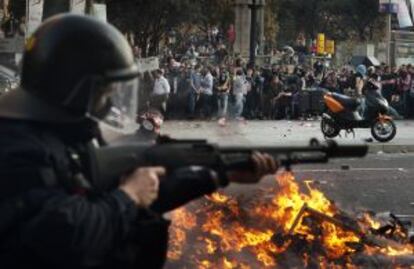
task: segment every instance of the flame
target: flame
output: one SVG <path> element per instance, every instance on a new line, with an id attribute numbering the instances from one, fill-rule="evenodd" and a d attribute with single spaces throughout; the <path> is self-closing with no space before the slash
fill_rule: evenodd
<path id="1" fill-rule="evenodd" d="M 170 230 L 170 241 L 169 250 L 167 254 L 168 259 L 177 260 L 181 258 L 182 254 L 183 247 L 186 241 L 187 237 L 186 231 L 191 229 L 196 226 L 196 217 L 192 214 L 183 208 L 176 210 L 172 216 L 172 226 Z"/>
<path id="2" fill-rule="evenodd" d="M 361 244 L 361 236 L 356 232 L 333 221 L 340 211 L 321 191 L 313 187 L 312 181 L 305 181 L 305 191 L 301 190 L 292 173 L 285 172 L 275 178 L 277 187 L 266 191 L 271 193 L 271 197 L 258 199 L 250 204 L 242 206 L 239 200 L 221 193 L 215 193 L 206 197 L 206 201 L 201 208 L 191 211 L 182 208 L 173 213 L 170 246 L 168 258 L 173 261 L 186 260 L 189 267 L 202 269 L 217 268 L 239 268 L 243 269 L 258 268 L 284 268 L 279 259 L 291 248 L 294 243 L 290 236 L 299 235 L 309 246 L 318 245 L 323 248 L 323 253 L 314 257 L 314 253 L 306 252 L 301 255 L 302 263 L 299 267 L 306 266 L 311 263 L 316 264 L 321 268 L 357 268 L 347 257 L 356 252 L 355 245 Z M 363 251 L 367 254 L 381 254 L 391 256 L 414 254 L 414 248 L 410 245 L 401 249 L 391 246 L 382 248 L 364 246 Z M 382 225 L 368 214 L 364 214 L 362 218 L 358 220 L 362 233 L 377 229 Z M 193 232 L 197 235 L 195 245 L 190 245 L 189 254 L 183 255 L 184 247 L 187 243 L 187 233 Z M 342 258 L 347 264 L 338 265 L 331 262 Z"/>
<path id="3" fill-rule="evenodd" d="M 223 258 L 223 268 L 228 269 L 232 269 L 237 267 L 237 263 L 236 262 L 232 262 L 228 260 L 225 258 Z"/>
<path id="4" fill-rule="evenodd" d="M 382 248 L 366 246 L 365 249 L 366 253 L 370 254 L 371 255 L 378 254 L 382 254 L 393 257 L 397 256 L 412 255 L 414 254 L 414 247 L 411 245 L 405 245 L 401 247 L 395 247 L 389 246 Z"/>
<path id="5" fill-rule="evenodd" d="M 389 246 L 385 248 L 380 250 L 380 252 L 389 256 L 395 256 L 408 255 L 412 255 L 414 252 L 413 248 L 412 246 L 408 246 L 401 249 L 397 249 Z"/>
<path id="6" fill-rule="evenodd" d="M 296 218 L 305 204 L 312 209 L 322 212 L 328 216 L 333 217 L 337 211 L 336 207 L 331 203 L 321 191 L 314 189 L 311 185 L 312 181 L 304 181 L 308 190 L 308 194 L 302 193 L 299 186 L 296 182 L 292 173 L 285 173 L 276 178 L 279 188 L 277 195 L 273 198 L 273 203 L 276 209 L 271 215 L 275 221 L 281 224 L 284 232 L 289 233 L 293 225 Z M 358 242 L 361 240 L 354 233 L 345 231 L 331 223 L 322 222 L 322 240 L 330 258 L 337 258 L 342 256 L 349 252 L 354 251 L 346 245 L 351 242 Z M 316 239 L 308 227 L 301 225 L 297 225 L 292 231 L 305 235 L 307 239 L 312 241 Z M 303 217 L 297 222 L 301 224 Z"/>
<path id="7" fill-rule="evenodd" d="M 198 264 L 198 268 L 200 269 L 204 269 L 211 268 L 212 265 L 210 261 L 206 260 L 202 260 L 204 261 L 200 261 Z"/>
<path id="8" fill-rule="evenodd" d="M 218 247 L 216 243 L 210 239 L 209 238 L 205 238 L 206 248 L 208 254 L 214 254 L 216 251 Z"/>
<path id="9" fill-rule="evenodd" d="M 275 220 L 283 224 L 283 228 L 285 232 L 288 232 L 292 225 L 294 220 L 304 204 L 306 203 L 309 207 L 322 212 L 330 216 L 334 216 L 334 210 L 329 200 L 325 197 L 323 193 L 315 189 L 310 186 L 311 182 L 307 180 L 305 183 L 309 191 L 308 195 L 301 193 L 299 186 L 295 181 L 292 173 L 284 173 L 276 179 L 279 185 L 280 190 L 273 200 L 273 204 L 276 206 L 277 210 L 275 211 L 273 216 Z"/>
<path id="10" fill-rule="evenodd" d="M 376 230 L 380 228 L 381 227 L 381 223 L 380 222 L 373 219 L 369 214 L 365 213 L 364 212 L 363 219 L 362 221 L 366 223 L 371 229 L 375 229 Z"/>
<path id="11" fill-rule="evenodd" d="M 222 194 L 216 192 L 216 193 L 211 194 L 210 196 L 206 196 L 206 200 L 207 199 L 213 202 L 222 204 L 226 203 L 229 199 L 230 198 Z"/>

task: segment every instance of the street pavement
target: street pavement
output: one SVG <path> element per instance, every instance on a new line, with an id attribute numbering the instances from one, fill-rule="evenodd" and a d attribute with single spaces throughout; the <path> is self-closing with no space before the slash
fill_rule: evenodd
<path id="1" fill-rule="evenodd" d="M 363 208 L 378 212 L 391 211 L 400 214 L 414 214 L 414 153 L 406 153 L 414 149 L 414 122 L 400 121 L 398 125 L 398 134 L 394 141 L 384 144 L 374 142 L 369 144 L 373 153 L 363 159 L 354 159 L 332 160 L 328 165 L 304 165 L 293 168 L 299 182 L 310 179 L 315 180 L 315 184 L 325 192 L 329 198 L 333 199 L 344 209 L 351 211 L 358 211 Z M 216 122 L 180 122 L 168 121 L 163 128 L 163 134 L 168 134 L 175 138 L 190 139 L 199 139 L 204 138 L 210 141 L 224 145 L 274 146 L 281 145 L 306 145 L 312 137 L 323 139 L 319 129 L 319 123 L 315 121 L 253 121 L 244 123 L 238 122 L 233 122 L 223 127 L 219 126 Z M 274 184 L 274 179 L 267 179 L 255 186 L 247 186 L 233 185 L 224 191 L 229 194 L 255 197 L 254 193 L 262 188 L 268 188 Z M 344 136 L 338 140 L 343 143 L 359 143 L 370 136 L 369 130 L 356 130 L 356 138 Z M 394 153 L 389 155 L 387 151 Z"/>
<path id="2" fill-rule="evenodd" d="M 305 190 L 303 182 L 309 180 L 313 181 L 313 186 L 323 191 L 329 199 L 333 200 L 340 208 L 349 212 L 360 212 L 366 210 L 371 210 L 375 212 L 392 212 L 396 214 L 405 214 L 412 215 L 414 221 L 414 154 L 371 154 L 363 159 L 340 159 L 332 160 L 329 164 L 293 166 L 293 171 L 297 180 Z M 235 196 L 250 196 L 254 197 L 254 193 L 262 189 L 266 189 L 275 185 L 273 178 L 266 178 L 259 184 L 255 186 L 246 186 L 233 184 L 223 192 Z"/>
<path id="3" fill-rule="evenodd" d="M 217 121 L 167 121 L 162 128 L 163 134 L 168 134 L 175 138 L 188 139 L 208 139 L 209 141 L 224 145 L 256 145 L 261 146 L 265 145 L 269 146 L 282 145 L 306 145 L 311 138 L 324 139 L 320 129 L 320 121 L 252 121 L 238 122 L 240 121 L 227 122 L 225 126 L 219 125 Z M 370 142 L 370 152 L 374 153 L 381 152 L 392 153 L 405 152 L 414 152 L 414 121 L 397 121 L 397 135 L 393 141 L 386 143 Z M 363 142 L 371 137 L 370 129 L 355 129 L 355 137 L 351 134 L 346 135 L 343 131 L 337 141 L 347 143 L 356 143 Z"/>

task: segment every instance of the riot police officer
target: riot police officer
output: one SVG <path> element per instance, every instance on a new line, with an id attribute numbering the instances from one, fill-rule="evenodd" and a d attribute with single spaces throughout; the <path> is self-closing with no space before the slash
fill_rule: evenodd
<path id="1" fill-rule="evenodd" d="M 0 268 L 161 268 L 165 258 L 169 222 L 163 219 L 160 213 L 149 208 L 158 198 L 159 177 L 165 174 L 164 167 L 141 167 L 127 175 L 120 175 L 120 182 L 118 187 L 109 192 L 99 191 L 94 187 L 98 181 L 91 154 L 96 147 L 104 143 L 98 125 L 111 111 L 116 104 L 112 96 L 125 93 L 138 74 L 131 49 L 122 34 L 110 25 L 88 17 L 73 15 L 59 15 L 45 21 L 27 42 L 23 58 L 21 88 L 0 97 Z M 263 174 L 276 172 L 277 166 L 271 157 L 256 153 L 253 157 L 257 173 L 253 175 L 246 174 L 228 175 L 228 180 L 246 183 L 257 182 Z M 208 193 L 228 183 L 217 179 L 214 173 L 198 173 L 201 192 Z"/>

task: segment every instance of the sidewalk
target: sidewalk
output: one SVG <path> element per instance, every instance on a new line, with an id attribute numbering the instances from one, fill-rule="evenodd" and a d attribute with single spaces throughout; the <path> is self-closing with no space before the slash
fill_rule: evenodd
<path id="1" fill-rule="evenodd" d="M 162 129 L 163 134 L 168 134 L 175 138 L 186 139 L 206 139 L 211 142 L 226 145 L 254 145 L 261 146 L 265 145 L 269 146 L 286 145 L 304 145 L 308 144 L 311 138 L 324 139 L 320 129 L 320 121 L 258 121 L 236 122 L 228 122 L 225 126 L 221 126 L 216 122 L 212 121 L 208 122 L 198 121 L 167 121 Z M 394 140 L 388 143 L 369 142 L 370 150 L 371 153 L 403 153 L 414 152 L 414 121 L 397 121 L 397 135 Z M 355 139 L 351 133 L 347 137 L 343 131 L 337 140 L 342 143 L 363 143 L 367 138 L 371 138 L 370 129 L 356 129 Z"/>

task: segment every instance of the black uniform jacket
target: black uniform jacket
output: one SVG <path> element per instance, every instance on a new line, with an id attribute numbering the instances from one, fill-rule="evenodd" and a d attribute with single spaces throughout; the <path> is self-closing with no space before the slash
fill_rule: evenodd
<path id="1" fill-rule="evenodd" d="M 87 144 L 93 136 L 91 127 L 74 125 L 48 126 L 30 122 L 7 120 L 1 119 L 0 124 L 0 268 L 159 268 L 163 265 L 167 244 L 167 233 L 169 222 L 162 219 L 160 215 L 149 210 L 137 208 L 123 192 L 116 190 L 105 193 L 97 193 L 89 188 L 86 180 L 90 175 L 87 165 Z"/>

